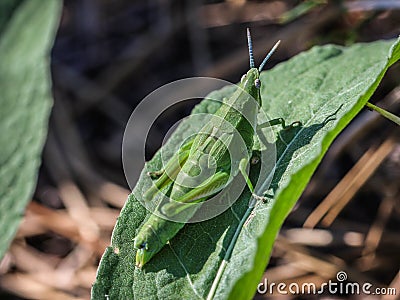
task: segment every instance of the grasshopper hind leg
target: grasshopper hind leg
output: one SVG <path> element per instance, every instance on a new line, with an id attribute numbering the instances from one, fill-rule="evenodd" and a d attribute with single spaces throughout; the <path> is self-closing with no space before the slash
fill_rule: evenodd
<path id="1" fill-rule="evenodd" d="M 146 173 L 152 178 L 157 180 L 153 184 L 144 194 L 144 199 L 147 201 L 151 200 L 160 190 L 163 190 L 174 181 L 182 166 L 186 161 L 189 155 L 191 147 L 193 143 L 193 139 L 191 139 L 183 145 L 178 151 L 178 152 L 171 157 L 163 169 Z"/>
<path id="2" fill-rule="evenodd" d="M 186 151 L 189 151 L 193 143 L 194 138 L 193 137 L 186 141 L 183 145 L 173 157 L 168 161 L 167 165 L 162 168 L 162 169 L 154 171 L 150 171 L 146 173 L 149 176 L 153 179 L 157 179 L 161 177 L 165 172 L 167 168 L 171 169 L 171 167 L 175 167 L 176 165 L 175 163 L 177 159 L 180 160 L 180 164 L 182 164 L 182 160 L 185 158 L 185 154 L 189 152 Z M 168 166 L 168 165 L 171 161 L 172 162 L 172 166 Z"/>

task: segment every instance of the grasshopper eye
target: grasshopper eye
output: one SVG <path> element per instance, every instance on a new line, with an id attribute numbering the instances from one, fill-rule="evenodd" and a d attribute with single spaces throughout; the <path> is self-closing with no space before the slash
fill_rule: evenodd
<path id="1" fill-rule="evenodd" d="M 246 74 L 244 74 L 241 78 L 241 83 L 243 83 L 246 77 Z"/>
<path id="2" fill-rule="evenodd" d="M 261 81 L 257 78 L 256 80 L 255 78 L 254 84 L 257 89 L 259 89 L 261 86 Z"/>

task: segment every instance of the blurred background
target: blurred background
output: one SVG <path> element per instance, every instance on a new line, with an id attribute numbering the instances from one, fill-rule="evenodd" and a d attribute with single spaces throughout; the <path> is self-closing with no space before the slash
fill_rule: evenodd
<path id="1" fill-rule="evenodd" d="M 400 1 L 330 1 L 326 0 L 294 1 L 248 1 L 244 0 L 200 1 L 151 0 L 145 1 L 65 0 L 60 26 L 52 53 L 53 92 L 55 100 L 36 190 L 16 237 L 0 265 L 0 299 L 89 299 L 98 264 L 105 247 L 109 245 L 112 230 L 121 209 L 130 191 L 124 176 L 121 160 L 121 145 L 125 125 L 136 104 L 153 90 L 176 79 L 195 76 L 210 76 L 237 82 L 249 66 L 245 33 L 246 27 L 251 27 L 256 61 L 280 38 L 283 44 L 269 62 L 268 68 L 314 46 L 330 43 L 349 45 L 354 43 L 396 38 L 400 32 Z M 395 287 L 400 294 L 400 205 L 400 157 L 399 128 L 375 113 L 365 110 L 346 128 L 331 147 L 295 208 L 286 221 L 275 245 L 272 258 L 264 276 L 270 282 L 313 282 L 318 285 L 334 278 L 339 270 L 345 271 L 353 281 L 367 281 L 382 287 Z M 371 101 L 398 115 L 400 111 L 400 68 L 398 64 L 390 69 Z M 155 124 L 146 148 L 146 159 L 150 159 L 160 146 L 162 139 L 170 126 L 190 113 L 195 101 L 166 110 Z M 273 296 L 256 294 L 254 299 L 267 299 Z M 338 294 L 334 299 L 348 298 Z"/>

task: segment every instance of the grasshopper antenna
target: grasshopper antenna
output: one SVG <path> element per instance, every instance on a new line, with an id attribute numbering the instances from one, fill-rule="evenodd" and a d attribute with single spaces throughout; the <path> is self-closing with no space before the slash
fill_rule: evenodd
<path id="1" fill-rule="evenodd" d="M 251 37 L 250 30 L 251 29 L 247 28 L 247 38 L 249 54 L 250 62 L 250 68 L 254 68 L 255 66 L 253 52 L 252 41 Z"/>
<path id="2" fill-rule="evenodd" d="M 259 71 L 260 72 L 261 72 L 266 63 L 275 51 L 279 45 L 281 41 L 279 39 L 276 43 L 266 56 L 260 65 L 258 69 Z M 254 62 L 253 63 L 254 65 Z"/>

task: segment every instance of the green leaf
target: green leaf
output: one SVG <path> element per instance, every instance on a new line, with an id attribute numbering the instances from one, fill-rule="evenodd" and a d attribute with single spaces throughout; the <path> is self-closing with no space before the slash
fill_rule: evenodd
<path id="1" fill-rule="evenodd" d="M 215 294 L 215 299 L 251 299 L 269 259 L 274 240 L 284 220 L 301 194 L 327 149 L 337 135 L 363 107 L 378 85 L 388 67 L 400 58 L 400 46 L 398 40 L 392 47 L 393 41 L 380 41 L 368 44 L 357 44 L 347 48 L 331 45 L 313 48 L 274 68 L 261 74 L 263 107 L 271 118 L 283 117 L 286 122 L 302 121 L 302 127 L 287 131 L 278 130 L 280 137 L 276 141 L 278 151 L 276 169 L 268 194 L 272 197 L 268 204 L 259 203 L 255 208 L 256 214 L 249 224 L 242 230 Z M 106 294 L 112 299 L 205 299 L 209 291 L 228 245 L 231 240 L 240 218 L 246 209 L 250 195 L 248 191 L 243 193 L 231 209 L 213 219 L 199 223 L 186 225 L 142 270 L 135 267 L 135 252 L 132 245 L 136 231 L 146 218 L 147 212 L 137 200 L 131 195 L 122 211 L 113 233 L 112 246 L 106 250 L 99 267 L 96 281 L 92 290 L 92 299 L 103 299 Z M 177 146 L 189 133 L 200 129 L 202 125 L 183 121 L 163 148 L 170 154 L 176 151 Z M 204 112 L 213 113 L 217 107 L 213 101 L 203 100 L 192 113 Z M 213 93 L 208 97 L 221 99 L 230 95 L 232 88 L 224 88 Z M 160 152 L 149 163 L 148 168 L 158 169 L 160 162 Z M 144 170 L 135 188 L 139 193 L 143 191 Z"/>
<path id="2" fill-rule="evenodd" d="M 23 0 L 2 0 L 0 3 L 0 34 L 1 34 L 7 23 L 11 18 L 12 14 L 22 1 Z"/>
<path id="3" fill-rule="evenodd" d="M 1 24 L 0 49 L 0 122 L 1 126 L 0 145 L 0 246 L 0 257 L 3 256 L 14 236 L 21 220 L 27 203 L 32 195 L 36 182 L 42 148 L 46 137 L 49 112 L 52 104 L 50 70 L 49 65 L 51 48 L 55 34 L 61 10 L 62 4 L 59 0 L 27 0 L 23 1 L 7 1 L 2 4 L 2 8 L 7 8 L 9 19 Z M 7 15 L 2 13 L 1 18 Z"/>

